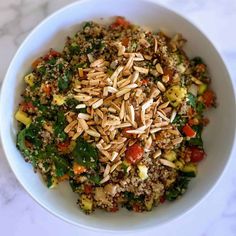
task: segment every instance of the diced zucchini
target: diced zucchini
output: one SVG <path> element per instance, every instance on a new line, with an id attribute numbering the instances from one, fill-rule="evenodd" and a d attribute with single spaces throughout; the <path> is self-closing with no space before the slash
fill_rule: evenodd
<path id="1" fill-rule="evenodd" d="M 66 100 L 64 96 L 55 94 L 53 96 L 53 103 L 56 105 L 60 106 L 64 104 Z"/>
<path id="2" fill-rule="evenodd" d="M 196 177 L 197 173 L 197 166 L 192 163 L 190 163 L 186 165 L 182 168 L 182 171 L 184 175 L 185 176 L 192 177 Z"/>
<path id="3" fill-rule="evenodd" d="M 184 164 L 180 161 L 178 160 L 173 163 L 175 164 L 177 169 L 182 170 L 184 166 Z"/>
<path id="4" fill-rule="evenodd" d="M 138 165 L 138 170 L 139 170 L 138 174 L 141 179 L 144 180 L 148 178 L 148 173 L 147 175 L 148 171 L 148 168 L 144 165 Z"/>
<path id="5" fill-rule="evenodd" d="M 187 93 L 187 89 L 179 86 L 180 85 L 175 85 L 173 86 L 166 91 L 165 95 L 170 102 L 172 106 L 176 107 L 180 105 L 185 97 Z"/>
<path id="6" fill-rule="evenodd" d="M 24 77 L 24 81 L 31 87 L 34 85 L 35 79 L 35 75 L 34 77 L 33 73 L 31 73 L 29 74 Z"/>
<path id="7" fill-rule="evenodd" d="M 83 194 L 81 197 L 81 207 L 85 212 L 89 212 L 92 211 L 93 203 L 93 201 L 87 197 L 87 196 Z"/>
<path id="8" fill-rule="evenodd" d="M 150 200 L 146 201 L 145 202 L 146 209 L 149 211 L 151 211 L 153 206 L 153 203 L 154 201 L 152 197 Z"/>
<path id="9" fill-rule="evenodd" d="M 206 91 L 208 86 L 206 85 L 208 84 L 200 84 L 198 88 L 198 94 L 201 95 Z"/>
<path id="10" fill-rule="evenodd" d="M 172 150 L 170 151 L 169 151 L 164 154 L 164 158 L 167 159 L 167 160 L 172 162 L 176 160 L 176 152 Z"/>
<path id="11" fill-rule="evenodd" d="M 26 113 L 20 110 L 18 110 L 15 115 L 15 119 L 20 122 L 24 124 L 25 126 L 29 126 L 31 124 L 32 120 Z"/>

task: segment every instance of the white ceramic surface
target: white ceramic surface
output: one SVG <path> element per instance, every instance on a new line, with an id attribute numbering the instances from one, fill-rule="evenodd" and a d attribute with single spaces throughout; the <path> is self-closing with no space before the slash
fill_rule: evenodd
<path id="1" fill-rule="evenodd" d="M 193 26 L 181 17 L 166 9 L 151 2 L 128 0 L 112 1 L 115 4 L 111 4 L 111 0 L 100 0 L 98 5 L 93 1 L 82 1 L 69 6 L 55 14 L 38 26 L 29 36 L 19 49 L 10 66 L 3 85 L 2 89 L 0 109 L 2 143 L 9 162 L 14 172 L 21 183 L 30 194 L 42 205 L 57 215 L 73 223 L 87 227 L 107 229 L 108 230 L 130 230 L 148 227 L 155 226 L 168 221 L 180 215 L 185 212 L 201 200 L 216 182 L 223 170 L 227 162 L 233 141 L 235 132 L 235 99 L 229 77 L 224 65 L 218 54 L 208 40 Z M 33 174 L 30 166 L 25 163 L 15 147 L 15 142 L 16 126 L 13 117 L 23 84 L 22 79 L 23 75 L 28 71 L 32 60 L 45 52 L 49 47 L 60 48 L 62 46 L 66 36 L 75 32 L 78 24 L 83 21 L 101 17 L 108 18 L 115 15 L 124 15 L 131 21 L 150 28 L 156 30 L 160 28 L 166 28 L 170 33 L 181 32 L 188 40 L 188 44 L 186 50 L 189 56 L 201 55 L 207 63 L 214 81 L 213 88 L 216 92 L 218 97 L 219 105 L 217 110 L 211 111 L 209 115 L 211 122 L 204 134 L 205 145 L 208 157 L 201 165 L 198 177 L 192 183 L 189 190 L 184 197 L 172 204 L 166 205 L 166 204 L 150 213 L 138 215 L 125 211 L 112 215 L 98 212 L 91 216 L 86 216 L 77 209 L 76 204 L 76 196 L 67 188 L 62 186 L 56 190 L 48 190 L 42 183 L 38 176 Z M 227 142 L 225 142 L 225 137 L 227 137 Z"/>

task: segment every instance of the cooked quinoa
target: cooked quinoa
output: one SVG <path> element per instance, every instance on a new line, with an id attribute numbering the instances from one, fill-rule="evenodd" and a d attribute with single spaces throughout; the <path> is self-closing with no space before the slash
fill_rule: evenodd
<path id="1" fill-rule="evenodd" d="M 86 22 L 80 30 L 72 37 L 68 37 L 62 52 L 51 49 L 46 55 L 35 60 L 32 65 L 32 71 L 24 77 L 26 87 L 22 95 L 23 99 L 15 116 L 19 123 L 19 131 L 17 137 L 17 147 L 22 153 L 26 161 L 31 163 L 36 171 L 40 172 L 48 187 L 53 188 L 62 181 L 68 181 L 73 191 L 78 194 L 78 204 L 84 212 L 89 213 L 99 208 L 113 213 L 122 207 L 138 212 L 149 211 L 166 200 L 175 200 L 184 193 L 191 178 L 197 175 L 197 165 L 205 156 L 201 135 L 203 128 L 209 121 L 202 115 L 206 109 L 215 105 L 215 95 L 209 88 L 210 80 L 205 63 L 198 57 L 189 60 L 183 49 L 186 40 L 178 33 L 172 38 L 161 32 L 150 32 L 130 23 L 121 17 L 117 17 L 114 23 L 108 26 L 100 25 L 94 22 Z"/>

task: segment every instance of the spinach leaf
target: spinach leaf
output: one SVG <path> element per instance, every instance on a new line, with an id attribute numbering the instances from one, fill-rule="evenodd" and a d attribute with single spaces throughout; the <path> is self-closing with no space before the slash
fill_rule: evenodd
<path id="1" fill-rule="evenodd" d="M 63 112 L 59 111 L 58 112 L 56 118 L 56 120 L 53 127 L 54 129 L 54 135 L 59 138 L 63 141 L 67 138 L 67 134 L 64 132 L 64 128 L 66 127 L 67 122 Z"/>
<path id="2" fill-rule="evenodd" d="M 97 167 L 98 157 L 98 150 L 90 144 L 85 141 L 84 139 L 80 138 L 79 138 L 73 151 L 72 154 L 74 158 L 77 163 L 84 166 L 88 168 L 93 168 L 93 169 Z"/>
<path id="3" fill-rule="evenodd" d="M 94 175 L 89 175 L 87 176 L 88 178 L 93 184 L 98 185 L 100 184 L 101 178 L 98 174 L 92 174 Z"/>
<path id="4" fill-rule="evenodd" d="M 80 48 L 78 44 L 76 43 L 72 43 L 68 48 L 71 54 L 74 55 L 78 55 L 80 52 Z"/>
<path id="5" fill-rule="evenodd" d="M 196 125 L 191 127 L 196 131 L 196 135 L 195 138 L 191 138 L 191 139 L 187 141 L 189 145 L 202 147 L 203 145 L 202 137 L 201 136 L 203 128 L 203 126 L 201 125 Z"/>
<path id="6" fill-rule="evenodd" d="M 65 74 L 60 77 L 59 76 L 58 83 L 58 87 L 60 91 L 63 91 L 69 88 L 70 83 L 72 75 L 72 74 L 69 70 L 65 72 Z"/>
<path id="7" fill-rule="evenodd" d="M 176 115 L 176 116 L 172 123 L 175 124 L 176 124 L 176 127 L 177 125 L 179 129 L 183 129 L 181 128 L 187 123 L 187 119 L 184 117 L 179 116 L 181 115 Z"/>
<path id="8" fill-rule="evenodd" d="M 26 134 L 26 129 L 28 128 L 26 128 L 20 131 L 19 132 L 17 135 L 17 146 L 22 153 L 26 156 L 29 156 L 30 155 L 30 151 L 28 149 L 25 144 Z"/>
<path id="9" fill-rule="evenodd" d="M 189 105 L 194 108 L 196 108 L 197 98 L 197 97 L 190 93 L 188 93 L 188 103 L 187 101 L 188 105 Z"/>
<path id="10" fill-rule="evenodd" d="M 52 157 L 51 155 L 53 162 L 54 160 L 54 164 L 56 168 L 56 176 L 59 177 L 63 176 L 64 175 L 68 172 L 69 168 L 69 164 L 66 159 L 61 156 L 53 154 L 52 153 Z"/>
<path id="11" fill-rule="evenodd" d="M 182 176 L 180 176 L 174 184 L 166 191 L 165 196 L 167 200 L 172 201 L 176 199 L 183 194 L 186 190 L 188 186 L 190 179 Z"/>
<path id="12" fill-rule="evenodd" d="M 202 114 L 204 112 L 205 108 L 205 107 L 204 103 L 200 102 L 198 102 L 196 106 L 196 109 L 197 113 Z"/>

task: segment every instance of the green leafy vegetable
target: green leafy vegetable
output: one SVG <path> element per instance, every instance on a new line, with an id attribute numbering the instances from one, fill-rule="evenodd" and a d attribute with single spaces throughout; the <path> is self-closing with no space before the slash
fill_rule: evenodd
<path id="1" fill-rule="evenodd" d="M 188 102 L 187 102 L 191 107 L 196 108 L 197 99 L 198 98 L 191 93 L 188 93 Z"/>
<path id="2" fill-rule="evenodd" d="M 54 132 L 55 136 L 59 138 L 63 141 L 66 139 L 67 135 L 64 131 L 65 126 L 66 128 L 67 122 L 63 112 L 59 111 L 58 112 L 56 118 L 56 120 L 54 124 Z"/>
<path id="3" fill-rule="evenodd" d="M 165 196 L 167 200 L 172 201 L 176 199 L 184 193 L 187 189 L 190 179 L 185 177 L 181 177 L 183 176 L 179 177 L 177 181 L 166 191 Z"/>
<path id="4" fill-rule="evenodd" d="M 191 61 L 193 65 L 204 64 L 204 63 L 201 57 L 194 57 Z"/>
<path id="5" fill-rule="evenodd" d="M 197 131 L 196 132 L 196 134 L 195 138 L 191 138 L 191 139 L 187 141 L 189 145 L 202 147 L 203 145 L 202 137 L 201 136 L 203 128 L 203 126 L 201 125 L 194 125 L 196 126 L 192 126 L 193 130 Z"/>
<path id="6" fill-rule="evenodd" d="M 98 157 L 98 150 L 90 144 L 85 141 L 84 139 L 80 138 L 79 138 L 73 151 L 72 154 L 74 158 L 77 163 L 84 166 L 88 168 L 95 168 L 97 167 Z"/>
<path id="7" fill-rule="evenodd" d="M 198 102 L 196 106 L 196 109 L 197 113 L 202 114 L 204 112 L 205 108 L 205 107 L 204 103 L 200 102 Z"/>

